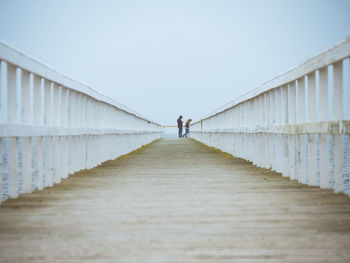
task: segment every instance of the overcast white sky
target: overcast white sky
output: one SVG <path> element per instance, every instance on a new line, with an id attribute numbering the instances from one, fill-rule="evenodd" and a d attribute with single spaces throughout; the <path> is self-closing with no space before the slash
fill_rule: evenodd
<path id="1" fill-rule="evenodd" d="M 254 88 L 266 80 L 343 40 L 350 35 L 350 0 L 259 0 L 231 1 L 217 0 L 205 1 L 187 0 L 161 1 L 53 0 L 0 0 L 0 40 L 1 40 L 63 73 L 83 82 L 104 93 L 132 109 L 162 124 L 174 124 L 180 113 L 186 118 L 197 119 L 218 108 L 241 94 Z"/>

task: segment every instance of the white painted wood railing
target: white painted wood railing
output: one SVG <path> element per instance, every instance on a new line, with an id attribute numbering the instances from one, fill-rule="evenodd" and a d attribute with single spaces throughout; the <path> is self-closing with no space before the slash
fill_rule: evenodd
<path id="1" fill-rule="evenodd" d="M 51 186 L 76 171 L 91 168 L 109 160 L 134 150 L 156 139 L 161 137 L 162 129 L 160 125 L 119 104 L 115 101 L 83 84 L 57 72 L 0 42 L 0 149 L 1 153 L 0 164 L 0 201 L 16 197 L 22 193 L 29 193 L 36 189 L 42 189 L 47 186 Z"/>
<path id="2" fill-rule="evenodd" d="M 270 168 L 302 183 L 332 189 L 336 192 L 344 192 L 349 195 L 349 140 L 350 128 L 349 113 L 350 99 L 349 75 L 350 38 L 310 59 L 298 66 L 264 83 L 252 91 L 239 97 L 227 105 L 193 124 L 191 137 L 206 144 L 252 162 L 259 167 Z"/>

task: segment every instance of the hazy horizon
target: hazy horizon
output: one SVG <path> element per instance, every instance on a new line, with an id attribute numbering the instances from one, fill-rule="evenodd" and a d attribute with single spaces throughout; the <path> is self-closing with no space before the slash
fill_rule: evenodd
<path id="1" fill-rule="evenodd" d="M 88 1 L 0 0 L 0 40 L 38 60 L 60 72 L 82 82 L 111 97 L 120 103 L 162 124 L 173 125 L 180 114 L 187 118 L 197 119 L 215 110 L 240 95 L 253 89 L 268 79 L 300 63 L 350 36 L 350 1 L 345 0 L 305 1 L 279 1 L 275 0 L 263 1 L 105 1 Z"/>

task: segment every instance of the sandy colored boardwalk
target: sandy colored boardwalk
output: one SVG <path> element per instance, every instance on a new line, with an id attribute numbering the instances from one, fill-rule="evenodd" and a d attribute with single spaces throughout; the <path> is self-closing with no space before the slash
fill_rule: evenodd
<path id="1" fill-rule="evenodd" d="M 350 262 L 350 201 L 347 196 L 333 194 L 329 191 L 300 185 L 272 172 L 254 167 L 247 162 L 211 150 L 189 139 L 163 139 L 140 151 L 108 163 L 94 169 L 78 173 L 49 189 L 6 202 L 0 209 L 0 262 L 162 262 Z"/>

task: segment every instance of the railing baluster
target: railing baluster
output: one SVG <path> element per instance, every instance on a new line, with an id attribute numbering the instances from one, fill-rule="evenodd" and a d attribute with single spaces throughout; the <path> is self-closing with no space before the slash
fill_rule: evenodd
<path id="1" fill-rule="evenodd" d="M 91 168 L 107 160 L 118 157 L 117 153 L 125 152 L 129 149 L 142 146 L 138 143 L 144 142 L 148 143 L 162 135 L 160 125 L 150 121 L 103 95 L 80 83 L 68 78 L 1 43 L 0 45 L 0 156 L 0 189 L 1 201 L 11 197 L 16 197 L 21 193 L 29 193 L 36 189 L 41 189 L 59 182 L 69 174 L 88 167 Z M 128 140 L 127 135 L 119 136 L 105 132 L 105 128 L 113 129 L 117 134 L 122 129 L 133 138 L 132 145 L 123 144 L 124 149 L 116 150 L 113 146 L 117 140 Z M 138 130 L 139 134 L 134 134 L 132 130 Z M 137 140 L 142 136 L 146 140 Z M 22 62 L 25 69 L 21 67 Z"/>
<path id="2" fill-rule="evenodd" d="M 66 88 L 61 86 L 61 104 L 60 102 L 61 108 L 61 119 L 60 126 L 63 127 L 68 127 L 68 102 L 69 90 Z"/>
<path id="3" fill-rule="evenodd" d="M 317 177 L 317 157 L 316 138 L 317 138 L 315 134 L 308 134 L 308 174 L 309 178 L 308 183 L 311 185 L 316 185 L 318 184 Z M 307 121 L 310 122 L 316 122 L 316 78 L 315 80 L 316 75 L 315 72 L 313 72 L 307 75 L 308 85 L 307 84 L 308 100 L 307 104 L 308 106 L 308 116 Z"/>
<path id="4" fill-rule="evenodd" d="M 289 150 L 288 139 L 288 135 L 284 134 L 280 134 L 281 140 L 282 158 L 281 167 L 281 171 L 284 177 L 285 176 L 289 176 Z M 281 87 L 281 125 L 283 126 L 287 124 L 288 122 L 288 87 L 289 86 L 285 85 Z"/>
<path id="5" fill-rule="evenodd" d="M 274 125 L 275 123 L 275 95 L 273 91 L 269 91 L 270 95 L 270 125 Z"/>
<path id="6" fill-rule="evenodd" d="M 59 180 L 62 178 L 67 178 L 69 173 L 68 168 L 69 164 L 69 136 L 61 136 L 59 137 L 60 151 L 60 161 L 59 159 L 60 167 Z"/>
<path id="7" fill-rule="evenodd" d="M 330 174 L 329 159 L 329 149 L 328 134 L 320 134 L 319 140 L 320 156 L 320 188 L 329 188 L 329 178 Z M 329 110 L 328 101 L 328 66 L 320 69 L 319 70 L 319 121 L 328 121 L 328 114 Z"/>
<path id="8" fill-rule="evenodd" d="M 4 200 L 5 193 L 3 185 L 3 181 L 4 173 L 3 174 L 4 167 L 4 163 L 3 161 L 5 153 L 4 154 L 3 142 L 4 144 L 2 136 L 1 138 L 0 136 L 0 203 L 3 199 Z M 1 85 L 0 86 L 0 94 L 1 92 Z M 1 79 L 0 78 L 0 82 L 1 84 Z M 1 60 L 0 63 L 1 64 Z M 1 65 L 0 66 L 1 68 Z"/>
<path id="9" fill-rule="evenodd" d="M 343 61 L 339 61 L 339 62 L 333 64 L 333 97 L 332 95 L 333 101 L 333 105 L 332 116 L 333 120 L 342 120 L 343 118 L 343 99 L 342 101 L 343 95 Z"/>
<path id="10" fill-rule="evenodd" d="M 334 150 L 333 148 L 334 157 L 333 155 L 334 161 L 333 159 L 334 169 L 334 174 L 333 178 L 334 182 L 333 186 L 335 192 L 344 192 L 344 135 L 334 135 L 333 138 Z M 333 105 L 332 116 L 333 120 L 343 120 L 343 62 L 342 60 L 333 64 Z"/>
<path id="11" fill-rule="evenodd" d="M 296 155 L 296 135 L 292 134 L 288 134 L 288 151 L 289 149 L 288 155 L 288 159 L 289 165 L 288 174 L 291 179 L 296 179 L 296 165 L 297 160 Z M 288 83 L 288 125 L 292 125 L 296 123 L 296 88 L 295 81 Z"/>
<path id="12" fill-rule="evenodd" d="M 288 83 L 288 86 L 288 123 L 291 124 L 295 124 L 296 122 L 296 88 L 295 81 Z"/>
<path id="13" fill-rule="evenodd" d="M 33 124 L 33 106 L 32 95 L 33 83 L 32 85 L 33 78 L 31 73 L 22 70 L 21 81 L 22 89 L 21 96 L 22 104 L 21 113 L 22 111 L 21 117 L 22 116 L 21 120 L 23 124 Z M 32 190 L 32 164 L 31 137 L 22 137 L 22 182 L 23 186 L 22 189 L 23 193 L 30 193 Z"/>
<path id="14" fill-rule="evenodd" d="M 5 112 L 3 109 L 7 103 L 7 99 L 5 97 L 5 82 L 6 76 L 5 78 L 6 71 L 5 73 L 6 62 L 0 60 L 0 122 L 4 122 L 4 118 Z M 2 188 L 2 185 L 1 186 Z"/>
<path id="15" fill-rule="evenodd" d="M 61 141 L 62 136 L 54 136 L 53 139 L 53 157 L 54 155 L 53 162 L 53 170 L 54 168 L 53 175 L 53 183 L 60 183 L 63 173 L 63 167 L 61 167 L 62 163 L 61 160 L 62 156 L 62 152 L 61 150 L 62 146 Z"/>
<path id="16" fill-rule="evenodd" d="M 6 122 L 7 121 L 11 123 L 18 123 L 18 110 L 17 112 L 18 106 L 17 101 L 18 89 L 18 84 L 19 86 L 17 74 L 18 75 L 19 74 L 15 66 L 8 64 L 7 65 L 7 118 Z"/>
<path id="17" fill-rule="evenodd" d="M 329 110 L 328 101 L 328 67 L 324 67 L 320 69 L 319 70 L 319 120 L 322 121 L 328 121 L 328 114 Z"/>
<path id="18" fill-rule="evenodd" d="M 344 113 L 344 109 L 349 110 L 349 105 L 342 105 L 348 101 L 344 97 L 343 89 L 345 89 L 345 94 L 350 93 L 350 87 L 343 87 L 343 70 L 350 68 L 350 38 L 343 42 L 312 58 L 297 67 L 282 74 L 263 84 L 258 88 L 238 98 L 226 108 L 225 107 L 206 117 L 201 119 L 200 125 L 206 129 L 198 129 L 191 132 L 194 138 L 250 161 L 259 166 L 282 172 L 283 176 L 287 176 L 300 182 L 311 185 L 319 185 L 323 188 L 334 188 L 335 192 L 349 192 L 345 184 L 348 179 L 347 164 L 348 155 L 344 156 L 345 146 L 349 136 L 349 112 Z M 239 117 L 237 122 L 233 119 L 234 126 L 228 135 L 225 130 L 225 139 L 221 140 L 221 133 L 228 127 L 224 117 L 236 108 L 239 108 Z M 333 71 L 333 94 L 329 94 L 328 85 L 330 75 Z M 234 137 L 232 146 L 226 141 Z M 329 107 L 329 98 L 332 98 L 332 108 Z M 192 127 L 196 127 L 199 122 L 195 122 Z M 350 77 L 350 71 L 345 75 Z M 253 101 L 253 107 L 249 106 Z M 345 83 L 350 82 L 348 78 Z"/>
<path id="19" fill-rule="evenodd" d="M 8 193 L 8 197 L 13 198 L 18 197 L 19 193 L 19 176 L 18 143 L 18 137 L 7 137 L 7 165 L 8 169 L 7 173 L 12 176 L 7 176 Z M 7 111 L 7 116 L 6 120 L 10 123 L 18 123 L 18 97 L 17 99 L 20 82 L 18 83 L 19 78 L 17 74 L 21 74 L 17 71 L 16 67 L 9 64 L 7 64 L 7 82 L 6 80 L 7 108 L 3 108 Z"/>

